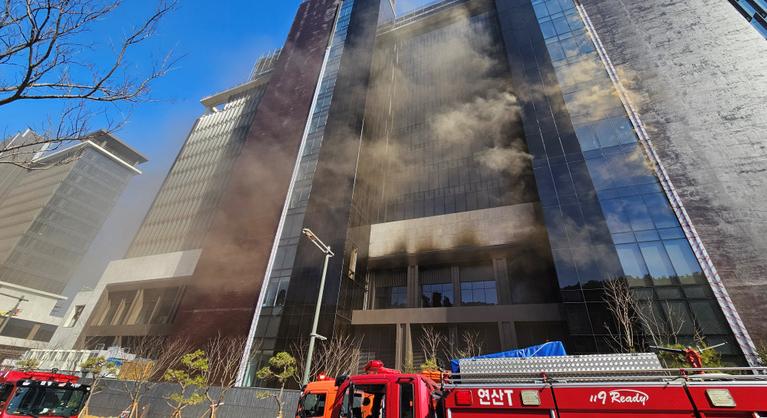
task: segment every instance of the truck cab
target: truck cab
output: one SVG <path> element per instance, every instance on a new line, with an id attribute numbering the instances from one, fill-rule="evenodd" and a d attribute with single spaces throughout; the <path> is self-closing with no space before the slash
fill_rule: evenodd
<path id="1" fill-rule="evenodd" d="M 0 371 L 0 418 L 36 417 L 49 417 L 74 418 L 80 413 L 90 393 L 90 387 L 79 383 L 78 377 L 64 374 L 41 372 L 13 371 Z"/>
<path id="2" fill-rule="evenodd" d="M 384 368 L 380 362 L 373 361 L 366 368 L 366 374 L 339 377 L 334 383 L 337 393 L 334 400 L 323 405 L 323 418 L 491 418 L 499 416 L 567 418 L 607 417 L 624 418 L 654 417 L 701 418 L 752 418 L 767 417 L 767 368 L 722 368 L 713 372 L 702 369 L 622 370 L 602 370 L 553 373 L 491 371 L 483 373 L 467 372 L 438 376 L 439 384 L 423 374 L 410 374 Z"/>
<path id="3" fill-rule="evenodd" d="M 316 380 L 307 384 L 303 389 L 296 414 L 296 418 L 309 418 L 330 417 L 338 389 L 334 379 L 321 374 Z"/>
<path id="4" fill-rule="evenodd" d="M 419 374 L 401 374 L 397 375 L 377 374 L 367 374 L 352 377 L 341 383 L 330 417 L 353 418 L 389 418 L 395 416 L 406 418 L 425 417 L 431 415 L 434 411 L 431 394 L 436 387 L 433 382 Z"/>
<path id="5" fill-rule="evenodd" d="M 304 389 L 299 406 L 298 414 L 300 418 L 312 417 L 335 418 L 384 418 L 396 416 L 403 418 L 423 417 L 436 411 L 431 397 L 437 386 L 428 374 L 404 374 L 396 370 L 385 368 L 381 362 L 373 360 L 365 368 L 366 374 L 348 377 L 341 376 L 332 381 L 318 381 L 308 384 Z M 322 415 L 319 407 L 314 409 L 308 407 L 316 404 L 315 399 L 323 400 Z"/>

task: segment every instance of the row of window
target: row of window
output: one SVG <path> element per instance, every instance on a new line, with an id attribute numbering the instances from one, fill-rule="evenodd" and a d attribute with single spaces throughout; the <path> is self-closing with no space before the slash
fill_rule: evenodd
<path id="1" fill-rule="evenodd" d="M 7 318 L 0 332 L 0 335 L 7 337 L 32 340 L 44 342 L 49 342 L 53 335 L 56 328 L 54 325 L 38 323 L 17 318 Z"/>
<path id="2" fill-rule="evenodd" d="M 174 251 L 197 247 L 211 221 L 211 209 L 216 205 L 224 191 L 223 184 L 227 179 L 234 160 L 240 151 L 243 137 L 246 133 L 253 116 L 263 94 L 264 88 L 258 88 L 248 92 L 248 97 L 239 100 L 239 106 L 229 108 L 221 112 L 202 117 L 188 139 L 172 169 L 165 184 L 159 194 L 128 252 L 129 256 L 137 256 L 163 251 Z"/>
<path id="3" fill-rule="evenodd" d="M 457 284 L 460 294 L 460 302 L 456 302 L 456 284 L 453 278 L 453 270 L 450 266 L 436 267 L 423 267 L 419 269 L 419 282 L 420 287 L 419 302 L 419 307 L 442 307 L 482 305 L 498 305 L 498 294 L 495 276 L 492 263 L 474 265 L 463 265 L 458 268 Z M 372 279 L 374 288 L 373 309 L 409 308 L 408 295 L 407 273 L 403 270 L 390 270 L 388 271 L 374 271 L 369 275 Z"/>
<path id="4" fill-rule="evenodd" d="M 181 288 L 176 287 L 166 288 L 108 292 L 106 306 L 100 307 L 100 313 L 94 316 L 93 326 L 104 326 L 166 324 L 171 322 Z"/>

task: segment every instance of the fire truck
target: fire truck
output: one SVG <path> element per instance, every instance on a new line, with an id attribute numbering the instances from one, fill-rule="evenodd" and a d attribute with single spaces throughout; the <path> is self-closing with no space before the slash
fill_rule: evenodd
<path id="1" fill-rule="evenodd" d="M 54 372 L 31 372 L 15 370 L 0 371 L 0 418 L 39 417 L 59 417 L 74 418 L 79 414 L 90 393 L 90 386 L 79 383 L 78 377 Z"/>
<path id="2" fill-rule="evenodd" d="M 700 368 L 670 369 L 661 368 L 654 353 L 642 355 L 565 356 L 560 358 L 530 359 L 491 359 L 474 361 L 456 373 L 440 375 L 436 380 L 422 374 L 405 373 L 384 367 L 380 361 L 369 361 L 364 374 L 322 381 L 325 392 L 315 391 L 311 384 L 304 387 L 297 414 L 299 418 L 321 417 L 328 418 L 491 418 L 498 416 L 566 418 L 607 417 L 624 418 L 657 417 L 722 418 L 752 418 L 767 417 L 767 368 L 720 368 L 716 370 Z"/>

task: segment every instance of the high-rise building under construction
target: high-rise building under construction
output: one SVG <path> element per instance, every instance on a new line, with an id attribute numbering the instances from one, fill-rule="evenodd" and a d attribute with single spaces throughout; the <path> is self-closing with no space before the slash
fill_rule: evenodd
<path id="1" fill-rule="evenodd" d="M 615 351 L 643 341 L 718 344 L 726 362 L 755 362 L 753 335 L 766 335 L 756 313 L 767 265 L 761 255 L 767 246 L 759 209 L 764 203 L 767 119 L 763 109 L 767 87 L 767 44 L 728 2 L 708 0 L 628 3 L 610 0 L 444 0 L 395 17 L 389 0 L 310 0 L 302 2 L 285 46 L 271 65 L 252 117 L 241 125 L 242 137 L 223 181 L 211 189 L 210 206 L 191 205 L 206 216 L 169 225 L 194 198 L 161 207 L 181 160 L 180 156 L 126 259 L 107 272 L 121 284 L 101 297 L 85 331 L 104 340 L 150 332 L 203 340 L 219 333 L 249 336 L 240 381 L 249 384 L 258 365 L 278 350 L 292 350 L 309 336 L 325 256 L 300 233 L 307 227 L 332 248 L 318 334 L 358 336 L 363 355 L 399 367 L 422 363 L 424 333 L 439 334 L 455 348 L 468 342 L 490 352 L 562 338 L 571 353 Z M 178 290 L 161 323 L 141 328 L 124 322 L 147 309 L 136 298 L 117 294 L 138 273 L 159 284 L 174 278 Z M 615 311 L 614 298 L 635 308 L 628 319 Z M 627 323 L 643 338 L 624 339 Z"/>

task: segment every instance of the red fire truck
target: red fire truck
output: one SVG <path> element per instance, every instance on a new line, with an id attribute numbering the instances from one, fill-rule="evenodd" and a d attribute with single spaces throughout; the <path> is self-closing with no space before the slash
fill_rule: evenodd
<path id="1" fill-rule="evenodd" d="M 90 386 L 78 383 L 78 377 L 59 373 L 39 372 L 30 372 L 14 370 L 0 372 L 0 418 L 36 417 L 76 417 L 80 412 L 90 393 Z"/>
<path id="2" fill-rule="evenodd" d="M 619 370 L 540 373 L 520 372 L 463 373 L 445 377 L 436 382 L 421 374 L 409 374 L 385 368 L 380 361 L 371 361 L 366 368 L 367 374 L 336 378 L 337 393 L 324 410 L 304 411 L 300 402 L 297 416 L 304 418 L 314 416 L 330 418 L 490 418 L 503 416 L 522 417 L 578 418 L 595 417 L 636 418 L 643 417 L 738 418 L 767 417 L 767 377 L 764 369 L 722 368 L 717 370 L 695 369 Z M 312 396 L 307 387 L 302 397 Z"/>

